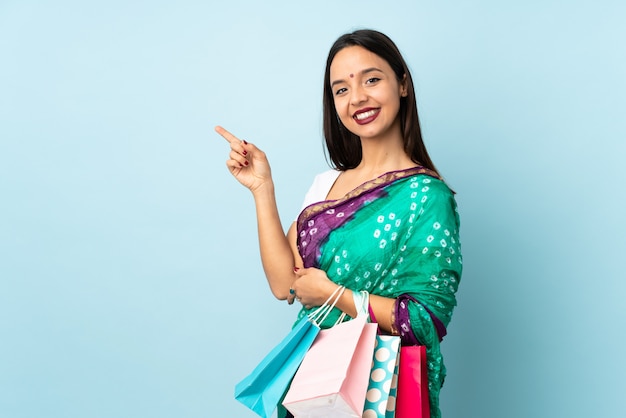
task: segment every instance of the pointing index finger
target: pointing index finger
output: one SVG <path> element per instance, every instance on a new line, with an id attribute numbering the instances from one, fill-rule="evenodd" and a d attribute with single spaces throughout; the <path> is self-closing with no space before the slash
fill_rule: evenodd
<path id="1" fill-rule="evenodd" d="M 230 143 L 235 142 L 233 141 L 242 142 L 238 138 L 222 127 L 218 125 L 218 126 L 215 127 L 215 131 Z"/>

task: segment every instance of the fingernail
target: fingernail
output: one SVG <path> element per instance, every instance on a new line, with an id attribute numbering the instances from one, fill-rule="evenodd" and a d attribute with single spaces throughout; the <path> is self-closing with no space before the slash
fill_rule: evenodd
<path id="1" fill-rule="evenodd" d="M 243 140 L 243 142 L 246 146 L 248 144 L 246 140 Z"/>
<path id="2" fill-rule="evenodd" d="M 299 268 L 298 267 L 294 267 L 293 271 L 294 269 L 294 273 L 295 272 L 299 271 Z"/>
<path id="3" fill-rule="evenodd" d="M 249 165 L 249 162 L 247 161 L 246 160 L 244 164 L 247 166 Z"/>
<path id="4" fill-rule="evenodd" d="M 243 155 L 247 155 L 247 151 L 245 150 L 243 150 Z"/>

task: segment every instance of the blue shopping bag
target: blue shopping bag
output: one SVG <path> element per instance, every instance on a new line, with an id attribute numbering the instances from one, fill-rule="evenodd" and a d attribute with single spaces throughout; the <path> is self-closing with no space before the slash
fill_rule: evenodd
<path id="1" fill-rule="evenodd" d="M 268 353 L 252 372 L 235 386 L 235 398 L 240 402 L 263 418 L 269 418 L 272 414 L 281 400 L 303 359 L 320 331 L 319 325 L 324 320 L 344 291 L 346 287 L 339 287 L 323 305 L 310 315 L 301 319 L 283 340 Z M 330 300 L 334 298 L 334 303 L 329 305 Z"/>
<path id="2" fill-rule="evenodd" d="M 237 384 L 235 388 L 235 398 L 263 418 L 269 418 L 277 406 L 299 366 L 306 353 L 312 344 L 321 329 L 307 317 L 303 317 L 291 331 L 258 365 L 251 373 Z"/>

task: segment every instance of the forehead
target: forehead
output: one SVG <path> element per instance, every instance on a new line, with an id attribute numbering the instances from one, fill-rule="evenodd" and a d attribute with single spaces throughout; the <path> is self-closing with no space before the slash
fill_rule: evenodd
<path id="1" fill-rule="evenodd" d="M 349 46 L 339 51 L 332 60 L 330 67 L 330 76 L 331 80 L 346 77 L 350 74 L 356 74 L 365 69 L 373 68 L 377 68 L 385 72 L 392 72 L 390 65 L 384 59 L 372 52 L 360 46 Z"/>

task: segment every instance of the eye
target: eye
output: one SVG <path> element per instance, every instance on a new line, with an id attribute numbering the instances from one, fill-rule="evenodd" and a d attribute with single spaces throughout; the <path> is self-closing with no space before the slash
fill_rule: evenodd
<path id="1" fill-rule="evenodd" d="M 373 84 L 381 80 L 379 79 L 381 78 L 374 77 L 369 78 L 366 82 L 366 84 Z"/>
<path id="2" fill-rule="evenodd" d="M 342 88 L 338 89 L 335 93 L 335 95 L 339 95 L 347 91 L 347 89 L 345 88 Z"/>

